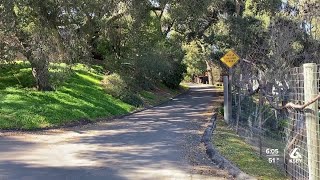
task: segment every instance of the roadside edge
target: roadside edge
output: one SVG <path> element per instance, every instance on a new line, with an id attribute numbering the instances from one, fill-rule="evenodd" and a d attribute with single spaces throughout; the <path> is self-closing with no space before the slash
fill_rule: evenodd
<path id="1" fill-rule="evenodd" d="M 228 160 L 219 153 L 214 147 L 213 142 L 212 144 L 213 133 L 216 128 L 217 115 L 218 114 L 214 113 L 211 118 L 208 126 L 205 130 L 202 137 L 201 142 L 203 142 L 205 146 L 206 150 L 206 152 L 209 157 L 220 169 L 227 170 L 229 174 L 233 176 L 235 179 L 240 180 L 253 180 L 257 179 L 247 174 L 242 171 Z"/>

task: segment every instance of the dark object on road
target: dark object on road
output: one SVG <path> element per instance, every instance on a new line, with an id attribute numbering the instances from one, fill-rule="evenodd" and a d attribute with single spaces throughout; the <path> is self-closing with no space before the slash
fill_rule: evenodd
<path id="1" fill-rule="evenodd" d="M 192 76 L 192 82 L 195 83 L 196 83 L 196 79 L 197 77 L 194 73 Z"/>
<path id="2" fill-rule="evenodd" d="M 199 76 L 200 83 L 199 81 L 199 83 L 205 84 L 209 84 L 209 80 L 208 76 Z"/>

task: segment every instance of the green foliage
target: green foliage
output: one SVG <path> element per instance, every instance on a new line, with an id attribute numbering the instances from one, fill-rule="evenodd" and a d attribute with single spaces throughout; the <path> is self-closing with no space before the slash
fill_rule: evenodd
<path id="1" fill-rule="evenodd" d="M 32 76 L 31 71 L 30 64 L 28 63 L 23 62 L 20 62 L 16 63 L 8 63 L 0 64 L 0 73 L 1 71 L 0 80 L 0 89 L 4 89 L 8 87 L 12 87 L 29 88 L 33 87 L 35 82 Z"/>
<path id="2" fill-rule="evenodd" d="M 124 77 L 133 75 L 134 82 L 145 89 L 153 88 L 153 85 L 163 80 L 171 87 L 177 87 L 183 73 L 181 62 L 184 56 L 181 47 L 186 38 L 196 39 L 202 35 L 206 29 L 207 23 L 212 23 L 210 17 L 217 18 L 217 12 L 226 4 L 214 1 L 204 0 L 195 2 L 191 1 L 157 1 L 151 2 L 146 0 L 140 1 L 102 0 L 92 1 L 56 1 L 40 2 L 23 0 L 11 2 L 7 0 L 1 3 L 0 7 L 5 10 L 1 11 L 1 16 L 5 17 L 1 23 L 0 37 L 10 37 L 18 42 L 4 44 L 6 47 L 10 44 L 16 46 L 11 50 L 21 49 L 23 54 L 39 72 L 38 74 L 48 74 L 46 67 L 49 61 L 60 61 L 70 63 L 88 61 L 92 58 L 99 59 L 106 67 L 108 71 L 120 74 Z M 41 81 L 48 86 L 50 82 L 66 78 L 59 73 L 51 72 L 51 80 L 48 75 L 41 77 L 35 77 L 37 86 L 41 85 Z M 25 49 L 42 50 L 34 54 L 28 53 Z M 14 28 L 10 27 L 10 22 L 16 22 Z M 57 88 L 63 81 L 52 85 Z M 167 78 L 174 77 L 173 82 Z M 182 34 L 180 30 L 185 30 Z M 9 49 L 5 47 L 0 49 Z M 201 19 L 204 15 L 205 19 Z"/>
<path id="3" fill-rule="evenodd" d="M 51 63 L 49 66 L 50 76 L 50 83 L 55 89 L 60 87 L 65 81 L 69 79 L 72 74 L 72 71 L 71 66 L 64 64 Z"/>
<path id="4" fill-rule="evenodd" d="M 216 36 L 217 44 L 221 49 L 232 49 L 236 50 L 241 57 L 245 57 L 249 56 L 255 58 L 261 58 L 266 55 L 257 53 L 256 54 L 257 46 L 264 46 L 265 41 L 266 37 L 266 30 L 262 21 L 254 17 L 248 16 L 243 17 L 231 17 L 226 20 L 222 20 L 218 23 L 221 24 L 222 29 L 218 31 Z"/>
<path id="5" fill-rule="evenodd" d="M 115 26 L 117 28 L 108 28 L 104 30 L 104 34 L 98 39 L 97 51 L 104 57 L 107 69 L 114 73 L 120 74 L 128 82 L 128 86 L 133 88 L 138 87 L 142 89 L 150 89 L 154 88 L 154 85 L 163 80 L 165 76 L 174 76 L 178 74 L 174 70 L 179 70 L 176 63 L 181 61 L 183 57 L 183 53 L 181 49 L 181 42 L 173 36 L 169 38 L 164 36 L 161 27 L 161 23 L 155 13 L 143 11 L 142 10 L 143 18 L 136 11 L 132 16 L 143 19 L 132 19 L 127 16 L 124 16 L 112 22 L 111 27 Z M 179 77 L 183 75 L 184 74 L 180 74 Z M 135 4 L 137 7 L 139 4 Z"/>
<path id="6" fill-rule="evenodd" d="M 160 89 L 166 93 L 155 95 L 156 92 L 150 91 L 139 94 L 128 90 L 125 82 L 119 75 L 115 74 L 105 77 L 100 66 L 89 67 L 82 64 L 73 65 L 71 70 L 64 64 L 51 64 L 53 73 L 65 73 L 65 68 L 69 69 L 67 75 L 63 77 L 63 81 L 58 81 L 53 83 L 59 84 L 54 92 L 40 92 L 32 89 L 34 82 L 32 81 L 30 63 L 21 63 L 2 65 L 0 73 L 0 129 L 21 129 L 28 130 L 42 128 L 58 127 L 65 125 L 76 124 L 82 121 L 88 122 L 93 121 L 97 118 L 104 118 L 127 113 L 135 109 L 134 106 L 139 107 L 147 103 L 151 105 L 154 105 L 176 94 L 176 91 L 169 90 L 159 84 Z M 147 102 L 145 99 L 152 100 Z M 145 98 L 143 101 L 141 97 Z"/>
<path id="7" fill-rule="evenodd" d="M 141 98 L 131 90 L 125 80 L 119 75 L 114 73 L 114 74 L 109 75 L 104 77 L 103 81 L 102 79 L 102 84 L 107 94 L 109 94 L 116 98 L 117 98 L 131 105 L 138 107 L 143 105 L 143 102 Z"/>
<path id="8" fill-rule="evenodd" d="M 271 15 L 276 13 L 281 5 L 282 1 L 280 0 L 247 0 L 245 3 L 245 15 L 249 15 L 254 16 L 256 15 L 265 13 Z"/>
<path id="9" fill-rule="evenodd" d="M 113 96 L 113 97 L 117 97 L 117 98 L 123 95 L 128 89 L 126 82 L 120 77 L 120 75 L 114 73 L 114 74 L 109 75 L 104 77 L 102 84 L 107 94 L 109 94 Z"/>
<path id="10" fill-rule="evenodd" d="M 273 71 L 279 71 L 291 65 L 299 65 L 304 61 L 303 54 L 311 54 L 310 61 L 317 61 L 318 54 L 316 48 L 319 43 L 316 39 L 317 30 L 311 29 L 310 39 L 306 29 L 301 28 L 301 18 L 294 17 L 284 10 L 280 9 L 281 0 L 258 0 L 236 1 L 231 0 L 215 1 L 210 0 L 162 1 L 137 0 L 131 1 L 113 0 L 55 1 L 5 0 L 0 2 L 0 47 L 0 58 L 1 64 L 0 89 L 19 88 L 30 89 L 36 87 L 40 90 L 56 88 L 58 93 L 70 79 L 77 80 L 73 71 L 86 74 L 95 78 L 84 78 L 95 84 L 99 84 L 104 72 L 112 75 L 104 77 L 103 83 L 105 91 L 115 97 L 139 107 L 142 103 L 138 93 L 147 90 L 154 90 L 161 83 L 171 88 L 178 88 L 183 77 L 190 80 L 193 74 L 200 75 L 210 67 L 214 73 L 214 81 L 219 79 L 221 68 L 215 66 L 225 67 L 219 60 L 227 49 L 234 49 L 241 57 L 250 61 L 263 69 L 269 69 Z M 29 65 L 20 65 L 9 66 L 7 62 L 14 63 L 17 52 L 22 54 L 29 62 L 33 69 L 33 74 Z M 93 68 L 80 67 L 69 68 L 76 62 L 85 62 Z M 310 23 L 317 24 L 318 18 L 313 18 Z M 239 6 L 243 13 L 236 13 Z M 67 64 L 55 64 L 62 62 Z"/>
<path id="11" fill-rule="evenodd" d="M 186 64 L 187 68 L 187 72 L 186 77 L 191 79 L 192 75 L 194 74 L 196 75 L 203 74 L 203 73 L 206 69 L 206 65 L 205 61 L 207 57 L 199 46 L 196 41 L 193 41 L 189 43 L 184 45 L 184 50 L 186 53 L 184 57 L 183 63 Z"/>
<path id="12" fill-rule="evenodd" d="M 184 77 L 184 73 L 186 73 L 186 67 L 185 65 L 178 62 L 176 62 L 173 66 L 171 70 L 171 71 L 168 72 L 168 74 L 165 74 L 163 79 L 163 83 L 168 87 L 173 89 L 177 89 L 179 86 Z"/>
<path id="13" fill-rule="evenodd" d="M 285 129 L 289 127 L 288 126 L 290 121 L 289 119 L 279 119 L 277 123 L 278 128 L 276 132 L 278 137 L 285 137 L 286 135 Z"/>
<path id="14" fill-rule="evenodd" d="M 250 116 L 252 116 L 255 111 L 256 111 L 257 103 L 255 102 L 253 97 L 244 97 L 241 102 L 241 112 L 240 121 L 244 123 L 245 124 L 247 124 L 247 120 L 248 120 Z M 233 98 L 232 97 L 234 111 L 232 111 L 232 116 L 235 118 L 237 114 L 235 113 L 237 113 L 236 109 L 237 109 L 236 101 L 238 101 L 238 96 L 237 99 Z M 256 122 L 255 122 L 253 123 L 258 123 Z"/>
<path id="15" fill-rule="evenodd" d="M 142 98 L 146 99 L 153 100 L 157 98 L 156 95 L 148 91 L 142 91 L 139 93 Z"/>
<path id="16" fill-rule="evenodd" d="M 14 61 L 16 62 L 9 63 L 5 63 L 1 64 L 1 71 L 2 77 L 0 77 L 0 89 L 4 89 L 8 87 L 13 87 L 11 86 L 22 88 L 31 88 L 35 86 L 35 82 L 33 77 L 31 71 L 30 63 L 23 61 Z M 71 67 L 70 67 L 65 64 L 51 64 L 49 65 L 50 75 L 50 81 L 53 86 L 57 88 L 61 85 L 70 77 L 71 73 Z"/>
<path id="17" fill-rule="evenodd" d="M 190 79 L 191 74 L 201 74 L 207 68 L 205 63 L 212 60 L 214 66 L 221 65 L 219 59 L 226 49 L 234 48 L 244 58 L 249 57 L 253 59 L 272 59 L 270 54 L 276 51 L 269 47 L 270 27 L 276 16 L 282 16 L 280 12 L 281 0 L 255 0 L 239 1 L 227 0 L 219 1 L 205 0 L 195 1 L 191 0 L 181 1 L 150 1 L 146 0 L 136 1 L 114 0 L 76 1 L 31 1 L 27 0 L 13 1 L 5 0 L 0 3 L 1 20 L 0 25 L 0 38 L 4 40 L 0 44 L 0 59 L 12 60 L 17 52 L 22 53 L 35 69 L 40 69 L 38 73 L 46 76 L 35 77 L 35 85 L 40 86 L 42 81 L 52 83 L 42 83 L 48 86 L 60 79 L 66 79 L 67 73 L 56 73 L 52 71 L 49 77 L 46 67 L 50 62 L 58 60 L 62 62 L 70 63 L 86 61 L 91 64 L 95 64 L 92 58 L 98 59 L 100 63 L 104 65 L 108 71 L 119 74 L 123 77 L 131 76 L 137 85 L 145 89 L 153 88 L 154 84 L 164 80 L 171 87 L 176 85 L 184 71 L 174 72 L 182 61 L 187 67 L 186 79 Z M 302 42 L 295 41 L 294 49 L 300 54 L 304 50 L 313 51 Z M 234 17 L 238 6 L 244 13 Z M 212 44 L 218 50 L 212 54 Z M 52 85 L 57 88 L 63 81 Z M 317 20 L 313 19 L 312 23 L 316 24 Z M 262 49 L 257 53 L 257 47 Z M 171 77 L 176 78 L 169 82 Z"/>
<path id="18" fill-rule="evenodd" d="M 219 115 L 224 116 L 224 107 L 219 107 L 218 110 Z"/>
<path id="19" fill-rule="evenodd" d="M 143 100 L 138 96 L 138 95 L 131 92 L 126 92 L 119 97 L 121 101 L 122 101 L 129 104 L 134 106 L 137 107 L 142 107 L 144 104 Z"/>
<path id="20" fill-rule="evenodd" d="M 284 125 L 282 120 L 277 121 L 275 116 L 275 112 L 273 110 L 270 105 L 264 105 L 263 107 L 259 107 L 258 103 L 259 102 L 255 101 L 255 97 L 250 97 L 246 96 L 241 102 L 241 107 L 240 122 L 244 124 L 248 124 L 248 120 L 251 116 L 252 125 L 254 126 L 258 126 L 259 122 L 253 120 L 258 120 L 255 116 L 256 111 L 260 108 L 263 113 L 262 116 L 264 118 L 269 118 L 264 122 L 263 127 L 267 132 L 267 133 L 272 134 L 273 137 L 278 138 L 280 137 L 280 133 L 282 132 L 284 126 L 280 127 L 279 124 Z M 237 107 L 234 102 L 239 100 L 234 98 L 233 98 L 233 108 L 237 109 Z M 237 110 L 234 110 L 232 113 L 233 118 L 235 119 L 237 114 Z"/>
<path id="21" fill-rule="evenodd" d="M 138 94 L 144 102 L 145 105 L 148 106 L 153 106 L 163 102 L 170 98 L 188 90 L 188 87 L 182 85 L 177 89 L 171 89 L 166 86 L 163 84 L 157 84 L 155 89 L 151 90 L 148 91 L 144 90 L 138 93 Z"/>

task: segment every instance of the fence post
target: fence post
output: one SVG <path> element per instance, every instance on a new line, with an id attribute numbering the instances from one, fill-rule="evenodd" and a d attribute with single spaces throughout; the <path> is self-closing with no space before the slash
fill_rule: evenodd
<path id="1" fill-rule="evenodd" d="M 237 107 L 236 122 L 236 132 L 238 135 L 239 131 L 239 124 L 241 113 L 241 100 L 242 102 L 241 97 L 241 87 L 238 87 L 237 90 L 238 96 Z M 240 83 L 242 81 L 242 77 L 241 68 L 240 69 L 240 81 L 239 79 Z"/>
<path id="2" fill-rule="evenodd" d="M 229 80 L 228 78 L 230 77 L 226 76 L 223 76 L 224 90 L 224 119 L 227 124 L 229 123 L 229 97 L 228 98 L 229 94 Z"/>
<path id="3" fill-rule="evenodd" d="M 319 130 L 318 125 L 319 127 L 318 104 L 318 101 L 310 105 L 306 108 L 305 119 L 306 124 L 307 144 L 308 160 L 309 180 L 317 180 L 320 174 L 319 171 L 319 160 L 318 155 L 319 157 Z M 304 96 L 305 103 L 309 101 L 314 98 L 318 94 L 317 79 L 317 65 L 314 63 L 303 64 L 304 86 L 304 92 L 305 98 Z"/>
<path id="4" fill-rule="evenodd" d="M 229 113 L 228 111 L 229 118 L 228 116 L 229 123 L 234 123 L 232 117 L 232 82 L 233 78 L 232 76 L 233 68 L 229 68 L 229 73 L 228 71 L 229 77 L 228 75 L 229 79 L 228 92 L 229 93 L 228 98 L 228 107 L 229 105 L 228 109 Z"/>

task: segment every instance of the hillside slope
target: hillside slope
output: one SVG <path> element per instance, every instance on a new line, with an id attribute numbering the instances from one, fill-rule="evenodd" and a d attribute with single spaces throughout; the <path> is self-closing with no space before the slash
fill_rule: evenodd
<path id="1" fill-rule="evenodd" d="M 24 63 L 19 63 L 0 70 L 0 129 L 4 129 L 27 130 L 56 127 L 90 121 L 95 121 L 96 118 L 108 118 L 117 115 L 123 115 L 136 109 L 137 108 L 111 96 L 106 93 L 101 83 L 103 76 L 97 69 L 89 68 L 83 65 L 74 66 L 68 73 L 64 72 L 65 65 L 57 65 L 51 68 L 52 75 L 56 81 L 52 83 L 56 85 L 56 90 L 52 92 L 39 92 L 32 88 L 33 84 L 31 74 L 31 70 L 28 64 Z M 141 96 L 147 103 L 151 100 L 154 105 L 164 99 L 153 99 L 157 96 L 152 92 L 142 91 Z M 170 91 L 166 89 L 166 93 L 172 96 L 178 93 L 177 91 Z M 58 79 L 68 79 L 59 83 Z"/>

